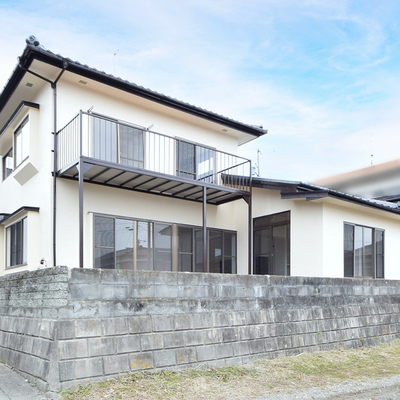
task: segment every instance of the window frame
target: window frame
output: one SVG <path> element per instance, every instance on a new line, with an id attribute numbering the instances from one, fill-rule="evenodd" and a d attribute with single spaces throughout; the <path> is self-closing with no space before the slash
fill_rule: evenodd
<path id="1" fill-rule="evenodd" d="M 176 176 L 214 184 L 214 176 L 216 168 L 216 160 L 215 153 L 216 149 L 211 147 L 202 145 L 196 142 L 192 142 L 181 138 L 176 138 Z M 191 155 L 191 159 L 193 163 L 193 169 L 185 169 L 182 165 L 188 160 L 181 158 L 188 153 L 183 151 L 188 148 L 192 147 Z M 208 169 L 207 171 L 203 168 L 208 165 Z"/>
<path id="2" fill-rule="evenodd" d="M 161 221 L 147 220 L 104 214 L 93 213 L 93 268 L 102 268 L 96 261 L 96 249 L 104 248 L 113 250 L 114 267 L 109 269 L 117 269 L 116 241 L 116 221 L 119 220 L 133 221 L 133 261 L 130 270 L 166 270 L 161 268 L 155 268 L 157 257 L 163 254 L 168 257 L 168 261 L 171 267 L 168 271 L 186 272 L 203 272 L 203 266 L 201 261 L 201 270 L 197 268 L 197 257 L 202 250 L 202 240 L 198 241 L 196 237 L 196 232 L 202 232 L 201 227 L 184 224 L 173 223 Z M 210 232 L 219 232 L 222 237 L 222 251 L 221 268 L 220 273 L 224 273 L 237 274 L 237 232 L 223 229 L 207 228 L 207 240 L 210 241 Z M 113 246 L 102 246 L 97 244 L 96 231 L 96 218 L 107 218 L 113 220 Z M 150 247 L 147 247 L 147 259 L 148 263 L 147 268 L 139 267 L 140 262 L 139 258 L 146 253 L 140 252 L 139 245 L 139 226 L 144 224 L 147 226 L 146 233 L 147 237 L 147 241 Z M 157 229 L 160 225 L 171 230 L 170 239 L 170 249 L 161 248 L 157 247 L 157 239 L 156 237 Z M 181 251 L 179 240 L 179 229 L 190 229 L 191 251 Z M 183 271 L 180 267 L 180 263 L 181 257 L 191 256 L 191 261 L 190 270 L 186 269 Z M 230 239 L 231 254 L 226 254 L 226 246 L 225 241 L 226 235 L 233 235 Z M 210 272 L 210 257 L 208 253 L 207 258 L 207 272 Z M 227 272 L 227 266 L 230 261 L 230 272 Z"/>
<path id="3" fill-rule="evenodd" d="M 14 170 L 14 156 L 13 147 L 11 147 L 9 151 L 3 156 L 2 161 L 2 167 L 3 177 L 2 175 L 3 181 L 4 181 L 7 177 L 11 175 Z M 7 158 L 10 158 L 11 160 L 11 168 L 7 168 Z"/>
<path id="4" fill-rule="evenodd" d="M 348 222 L 344 222 L 343 235 L 343 251 L 344 255 L 343 262 L 343 273 L 345 278 L 378 279 L 385 279 L 385 231 L 384 229 L 358 224 Z M 368 275 L 366 271 L 367 270 L 368 258 L 369 254 L 371 257 L 371 263 L 372 275 Z M 361 247 L 356 248 L 356 244 L 357 240 L 356 235 L 356 228 L 359 233 L 361 228 L 362 236 L 358 235 L 359 239 L 358 242 L 362 241 Z M 361 260 L 361 274 L 356 273 L 356 259 Z M 366 236 L 368 234 L 368 230 L 371 231 L 371 243 L 369 246 Z M 381 248 L 381 252 L 377 251 L 378 244 Z M 381 239 L 377 241 L 378 233 Z M 357 249 L 361 249 L 361 252 L 357 253 Z M 369 253 L 368 245 L 372 251 Z M 382 271 L 378 273 L 378 267 Z"/>
<path id="5" fill-rule="evenodd" d="M 138 126 L 133 126 L 118 119 L 109 117 L 96 113 L 90 113 L 91 123 L 92 157 L 104 161 L 111 162 L 141 169 L 145 169 L 145 128 Z M 133 130 L 132 140 L 138 144 L 137 149 L 134 153 L 133 159 L 122 153 L 128 146 L 122 148 L 125 139 L 121 137 L 126 133 L 125 130 Z M 107 146 L 106 141 L 111 142 L 111 146 Z M 130 163 L 134 163 L 133 167 Z"/>
<path id="6" fill-rule="evenodd" d="M 6 269 L 10 269 L 19 267 L 27 265 L 27 230 L 28 226 L 27 221 L 27 216 L 26 216 L 5 227 L 6 257 L 6 261 L 5 265 Z M 13 258 L 13 254 L 15 254 L 14 259 Z M 20 227 L 18 231 L 18 226 Z"/>
<path id="7" fill-rule="evenodd" d="M 29 119 L 29 115 L 27 115 L 22 121 L 14 132 L 13 137 L 13 152 L 14 170 L 18 168 L 25 160 L 29 158 L 30 146 L 30 142 Z M 26 130 L 23 129 L 27 126 Z M 20 136 L 20 142 L 18 139 Z"/>
<path id="8" fill-rule="evenodd" d="M 272 266 L 267 265 L 268 275 L 281 276 L 290 276 L 291 272 L 290 245 L 291 219 L 291 211 L 287 210 L 282 212 L 264 215 L 259 217 L 253 218 L 253 274 L 258 275 L 265 275 L 261 273 L 261 266 L 257 269 L 257 257 L 265 256 L 269 255 L 269 259 L 273 259 Z M 274 243 L 276 238 L 274 235 L 274 229 L 284 226 L 286 230 L 286 264 L 284 267 L 285 271 L 285 275 L 277 275 L 275 272 L 275 247 Z M 257 242 L 257 233 L 270 230 L 270 237 L 266 236 L 271 240 L 268 246 L 267 252 L 260 251 L 256 252 Z M 278 217 L 285 217 L 283 220 Z M 279 220 L 274 221 L 274 217 Z"/>

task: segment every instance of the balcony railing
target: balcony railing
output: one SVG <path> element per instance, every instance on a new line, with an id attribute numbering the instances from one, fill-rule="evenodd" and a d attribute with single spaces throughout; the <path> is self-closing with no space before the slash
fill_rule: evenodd
<path id="1" fill-rule="evenodd" d="M 118 164 L 120 169 L 122 166 L 145 171 L 150 175 L 152 171 L 163 174 L 234 188 L 245 191 L 249 190 L 251 166 L 250 160 L 211 148 L 151 131 L 131 124 L 92 114 L 82 111 L 58 132 L 58 171 L 77 162 L 80 156 Z"/>

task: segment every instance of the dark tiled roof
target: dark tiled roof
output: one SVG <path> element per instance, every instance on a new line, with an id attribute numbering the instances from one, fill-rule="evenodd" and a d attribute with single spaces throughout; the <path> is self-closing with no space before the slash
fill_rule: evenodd
<path id="1" fill-rule="evenodd" d="M 303 198 L 307 200 L 311 200 L 326 197 L 332 197 L 344 201 L 355 203 L 364 206 L 371 207 L 398 214 L 400 214 L 400 205 L 396 203 L 374 199 L 366 199 L 334 190 L 310 184 L 307 184 L 300 181 L 290 181 L 269 179 L 253 177 L 252 180 L 252 186 L 255 187 L 282 191 L 281 192 L 282 198 Z"/>
<path id="2" fill-rule="evenodd" d="M 29 68 L 33 59 L 37 59 L 60 68 L 66 67 L 67 70 L 109 85 L 167 106 L 226 126 L 259 137 L 268 132 L 260 126 L 255 126 L 243 123 L 235 120 L 176 99 L 127 81 L 89 66 L 54 53 L 40 45 L 38 46 L 28 44 L 19 60 L 19 64 L 11 76 L 0 96 L 0 112 L 11 95 L 16 84 L 23 78 L 19 75 L 23 72 L 20 67 Z"/>

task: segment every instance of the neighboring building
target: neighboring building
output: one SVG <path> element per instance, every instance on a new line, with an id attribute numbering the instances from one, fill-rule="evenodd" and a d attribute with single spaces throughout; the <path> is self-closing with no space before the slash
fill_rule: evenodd
<path id="1" fill-rule="evenodd" d="M 399 279 L 400 239 L 400 213 L 395 204 L 366 200 L 308 184 L 251 178 L 251 162 L 237 155 L 239 145 L 266 134 L 262 128 L 244 124 L 116 78 L 46 50 L 31 38 L 0 97 L 0 145 L 1 167 L 0 200 L 0 275 L 54 265 L 93 268 L 288 275 L 332 277 L 361 277 Z"/>
<path id="2" fill-rule="evenodd" d="M 383 198 L 387 196 L 394 197 L 400 197 L 400 159 L 388 162 L 341 174 L 320 179 L 314 182 L 316 185 L 325 187 L 342 192 L 347 193 L 365 198 Z"/>

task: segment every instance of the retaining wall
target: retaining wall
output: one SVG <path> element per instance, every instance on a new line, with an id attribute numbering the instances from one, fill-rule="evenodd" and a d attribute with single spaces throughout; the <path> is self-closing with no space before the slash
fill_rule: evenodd
<path id="1" fill-rule="evenodd" d="M 0 278 L 0 359 L 19 371 L 42 390 L 58 390 L 84 381 L 112 377 L 119 373 L 144 369 L 234 365 L 241 364 L 259 356 L 274 357 L 311 351 L 369 346 L 391 341 L 400 336 L 400 281 L 228 275 L 215 274 L 77 269 L 58 267 L 37 271 L 12 274 Z"/>

